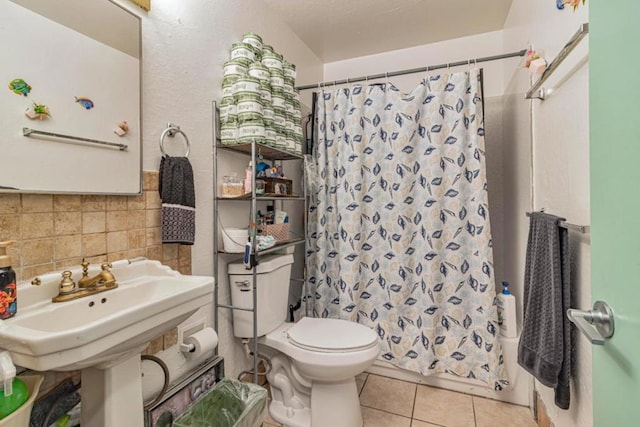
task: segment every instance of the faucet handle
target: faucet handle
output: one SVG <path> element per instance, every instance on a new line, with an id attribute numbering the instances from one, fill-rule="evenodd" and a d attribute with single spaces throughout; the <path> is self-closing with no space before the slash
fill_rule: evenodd
<path id="1" fill-rule="evenodd" d="M 81 264 L 83 271 L 83 276 L 86 276 L 88 273 L 88 268 L 90 264 L 90 263 L 86 261 L 83 258 L 83 260 L 81 263 Z"/>
<path id="2" fill-rule="evenodd" d="M 64 271 L 62 274 L 63 279 L 60 283 L 59 288 L 59 292 L 62 293 L 67 293 L 71 292 L 75 290 L 76 286 L 75 282 L 71 279 L 72 273 L 71 271 Z"/>

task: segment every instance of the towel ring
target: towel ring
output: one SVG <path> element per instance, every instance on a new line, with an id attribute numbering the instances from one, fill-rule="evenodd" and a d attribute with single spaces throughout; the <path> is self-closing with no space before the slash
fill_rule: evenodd
<path id="1" fill-rule="evenodd" d="M 160 137 L 160 143 L 159 141 L 160 150 L 163 156 L 167 155 L 164 149 L 164 140 L 166 136 L 174 137 L 178 133 L 182 135 L 186 142 L 186 152 L 183 157 L 188 157 L 190 150 L 190 143 L 188 138 L 186 134 L 181 130 L 179 126 L 173 125 L 172 123 L 168 123 L 168 127 L 164 130 Z"/>

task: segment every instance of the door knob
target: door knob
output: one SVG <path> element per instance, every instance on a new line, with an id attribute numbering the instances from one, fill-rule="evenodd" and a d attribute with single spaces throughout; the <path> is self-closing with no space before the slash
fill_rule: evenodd
<path id="1" fill-rule="evenodd" d="M 613 312 L 607 303 L 603 301 L 596 301 L 593 306 L 593 310 L 587 310 L 567 309 L 567 315 L 570 321 L 575 324 L 582 333 L 595 345 L 605 345 L 605 339 L 613 337 L 615 326 Z"/>

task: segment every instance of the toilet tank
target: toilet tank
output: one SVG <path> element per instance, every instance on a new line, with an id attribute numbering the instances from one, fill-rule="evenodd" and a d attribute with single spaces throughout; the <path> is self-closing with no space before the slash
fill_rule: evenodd
<path id="1" fill-rule="evenodd" d="M 271 255 L 260 257 L 260 264 L 256 267 L 257 277 L 256 287 L 257 291 L 257 336 L 265 335 L 280 326 L 287 319 L 289 290 L 291 267 L 293 260 L 293 255 Z M 247 270 L 242 263 L 228 263 L 228 271 L 232 305 L 241 308 L 253 308 L 253 277 L 252 270 Z M 233 309 L 233 327 L 235 336 L 241 338 L 253 338 L 253 312 Z"/>

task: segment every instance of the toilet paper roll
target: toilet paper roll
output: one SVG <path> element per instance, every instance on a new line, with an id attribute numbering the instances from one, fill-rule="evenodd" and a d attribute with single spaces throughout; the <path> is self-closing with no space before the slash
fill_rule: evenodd
<path id="1" fill-rule="evenodd" d="M 203 354 L 214 350 L 218 344 L 218 337 L 216 331 L 210 327 L 207 327 L 185 338 L 183 343 L 191 349 L 183 353 L 188 357 L 192 358 L 201 356 Z"/>

